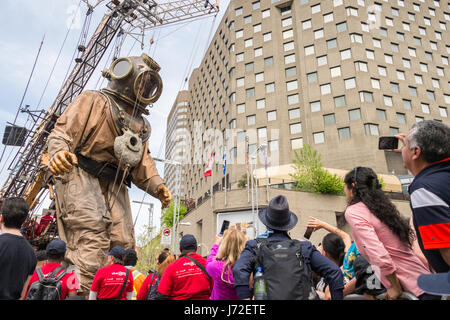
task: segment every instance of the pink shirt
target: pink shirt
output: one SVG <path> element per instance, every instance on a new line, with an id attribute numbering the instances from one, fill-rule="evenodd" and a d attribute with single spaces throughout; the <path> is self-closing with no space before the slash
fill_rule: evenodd
<path id="1" fill-rule="evenodd" d="M 422 274 L 429 274 L 430 272 L 420 260 L 407 245 L 402 242 L 392 231 L 373 214 L 362 201 L 348 207 L 345 213 L 346 220 L 352 228 L 353 236 L 356 246 L 360 252 L 372 266 L 376 275 L 387 289 L 392 286 L 385 276 L 395 272 L 399 281 L 404 291 L 408 291 L 417 297 L 424 293 L 417 285 L 417 278 Z"/>

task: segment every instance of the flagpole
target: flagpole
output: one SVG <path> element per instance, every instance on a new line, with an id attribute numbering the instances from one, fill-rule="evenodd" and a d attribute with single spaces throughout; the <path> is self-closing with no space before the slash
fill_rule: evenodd
<path id="1" fill-rule="evenodd" d="M 223 154 L 223 173 L 225 176 L 225 186 L 224 203 L 225 208 L 227 204 L 227 183 L 226 166 L 226 154 L 224 149 Z"/>
<path id="2" fill-rule="evenodd" d="M 248 145 L 248 136 L 246 136 L 246 158 L 247 176 L 247 189 L 248 199 L 248 203 L 250 203 L 250 198 L 249 187 L 250 189 L 249 180 L 249 174 L 250 176 L 249 169 L 249 162 Z"/>
<path id="3" fill-rule="evenodd" d="M 266 183 L 266 198 L 267 204 L 269 201 L 269 183 L 268 172 L 267 155 L 267 149 L 265 148 L 264 147 L 265 164 Z"/>
<path id="4" fill-rule="evenodd" d="M 212 158 L 211 165 L 211 183 L 210 188 L 211 204 L 211 208 L 213 208 L 213 187 L 214 167 L 213 169 L 214 165 L 214 161 L 213 154 L 210 156 L 212 157 L 211 160 Z"/>

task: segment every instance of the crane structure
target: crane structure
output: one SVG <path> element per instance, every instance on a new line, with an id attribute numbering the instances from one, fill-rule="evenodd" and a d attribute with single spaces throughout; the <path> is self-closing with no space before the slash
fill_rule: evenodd
<path id="1" fill-rule="evenodd" d="M 17 153 L 9 166 L 10 173 L 6 181 L 0 190 L 0 200 L 9 197 L 23 197 L 30 206 L 31 215 L 39 202 L 45 190 L 49 188 L 51 200 L 53 196 L 51 187 L 46 180 L 46 169 L 49 161 L 47 150 L 47 139 L 57 120 L 74 98 L 80 94 L 83 90 L 118 31 L 120 36 L 126 33 L 138 41 L 143 41 L 145 31 L 159 26 L 171 24 L 212 14 L 217 14 L 219 9 L 218 2 L 212 4 L 207 0 L 181 0 L 157 3 L 153 0 L 108 0 L 106 6 L 107 10 L 86 46 L 82 43 L 78 45 L 78 51 L 82 54 L 77 59 L 74 67 L 64 83 L 52 105 L 46 111 L 42 111 L 35 119 L 33 129 L 28 132 L 24 146 Z M 88 6 L 87 17 L 100 4 L 107 0 L 97 0 L 96 5 L 91 5 L 88 0 L 82 0 Z M 87 37 L 87 30 L 82 30 L 82 36 Z"/>

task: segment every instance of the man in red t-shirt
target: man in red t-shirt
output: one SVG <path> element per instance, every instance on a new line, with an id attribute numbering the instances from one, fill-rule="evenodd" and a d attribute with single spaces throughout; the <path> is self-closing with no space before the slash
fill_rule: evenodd
<path id="1" fill-rule="evenodd" d="M 50 242 L 47 246 L 46 250 L 47 258 L 47 263 L 43 266 L 41 268 L 44 277 L 48 277 L 56 268 L 61 267 L 61 263 L 64 259 L 65 254 L 66 250 L 66 246 L 65 242 L 61 240 L 55 239 Z M 79 283 L 76 274 L 73 272 L 68 272 L 60 279 L 61 285 L 61 300 L 63 300 L 67 297 L 76 295 L 79 288 Z M 32 276 L 29 283 L 25 296 L 27 295 L 30 288 L 31 284 L 39 280 L 36 270 Z M 55 276 L 59 275 L 63 270 L 62 268 Z"/>
<path id="2" fill-rule="evenodd" d="M 89 300 L 131 300 L 133 293 L 133 276 L 131 272 L 123 266 L 123 259 L 125 255 L 125 250 L 120 246 L 115 246 L 107 253 L 108 257 L 108 265 L 98 270 L 94 277 L 90 291 Z M 126 275 L 128 272 L 128 277 L 125 284 Z M 122 294 L 120 294 L 122 290 Z"/>
<path id="3" fill-rule="evenodd" d="M 175 300 L 209 300 L 213 285 L 213 281 L 206 272 L 206 259 L 197 254 L 197 242 L 194 236 L 189 234 L 182 237 L 180 244 L 181 257 L 169 265 L 164 272 L 159 284 L 157 299 L 162 300 L 168 299 Z M 192 259 L 204 267 L 200 268 Z"/>

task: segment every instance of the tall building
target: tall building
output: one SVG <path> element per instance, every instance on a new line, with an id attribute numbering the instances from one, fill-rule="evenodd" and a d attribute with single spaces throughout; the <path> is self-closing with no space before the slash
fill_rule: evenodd
<path id="1" fill-rule="evenodd" d="M 450 38 L 447 30 L 450 26 L 450 4 L 446 1 L 417 0 L 413 1 L 399 0 L 390 1 L 338 0 L 329 1 L 309 0 L 263 0 L 255 1 L 231 0 L 200 65 L 189 78 L 187 124 L 187 130 L 190 135 L 185 142 L 184 186 L 186 195 L 200 202 L 209 194 L 211 187 L 217 190 L 237 184 L 247 171 L 245 152 L 259 155 L 258 168 L 264 167 L 263 153 L 267 154 L 268 166 L 284 165 L 292 162 L 294 151 L 308 143 L 320 153 L 324 167 L 349 170 L 358 165 L 371 167 L 378 173 L 402 176 L 407 174 L 399 154 L 378 150 L 378 138 L 408 131 L 415 122 L 431 118 L 450 124 L 448 115 L 450 104 Z M 215 161 L 212 178 L 205 178 L 204 174 L 211 151 L 210 145 L 211 136 L 216 136 Z M 226 151 L 228 179 L 226 184 L 222 170 L 222 150 Z"/>

